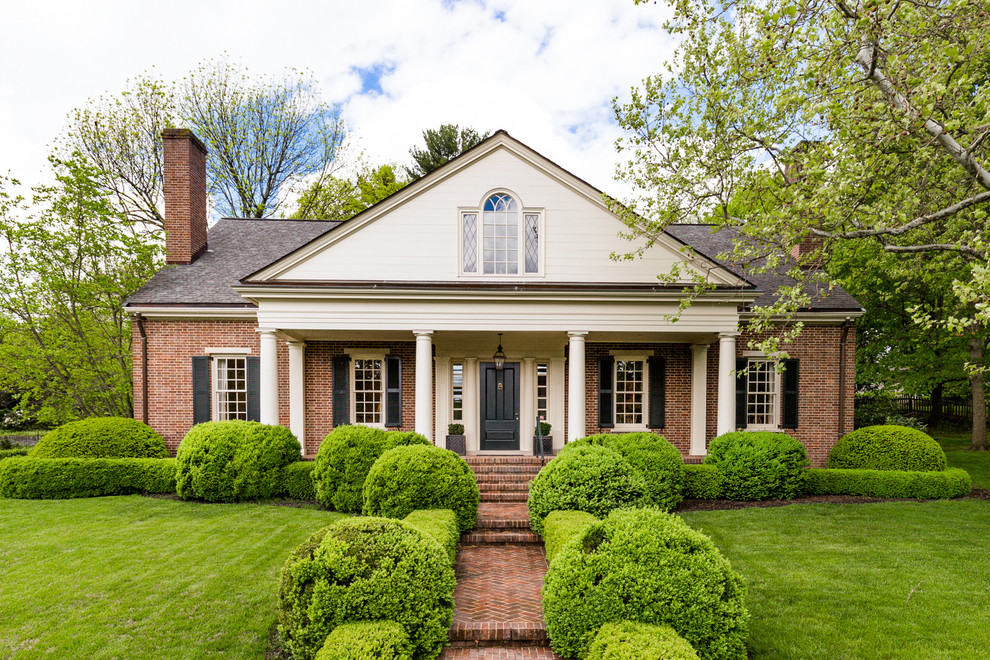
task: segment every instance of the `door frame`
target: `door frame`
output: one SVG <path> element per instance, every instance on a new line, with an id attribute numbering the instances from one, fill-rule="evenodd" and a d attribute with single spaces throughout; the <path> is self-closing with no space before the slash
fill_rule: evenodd
<path id="1" fill-rule="evenodd" d="M 520 405 L 522 400 L 521 383 L 522 362 L 506 361 L 505 366 L 511 366 L 514 377 L 514 406 L 515 416 L 514 420 L 516 444 L 515 448 L 489 449 L 484 448 L 485 438 L 485 431 L 484 427 L 486 403 L 486 373 L 489 368 L 495 368 L 494 362 L 489 361 L 479 362 L 478 369 L 478 387 L 479 399 L 478 414 L 479 436 L 479 452 L 519 452 L 523 445 L 521 433 Z"/>

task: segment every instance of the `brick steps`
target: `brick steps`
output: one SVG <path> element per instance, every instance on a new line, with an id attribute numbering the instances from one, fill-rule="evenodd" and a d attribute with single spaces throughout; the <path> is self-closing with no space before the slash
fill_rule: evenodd
<path id="1" fill-rule="evenodd" d="M 515 529 L 488 529 L 469 532 L 461 536 L 461 543 L 476 545 L 532 544 L 543 544 L 542 537 L 532 532 L 519 528 Z"/>
<path id="2" fill-rule="evenodd" d="M 529 483 L 535 477 L 535 473 L 531 474 L 527 473 L 497 472 L 484 472 L 475 474 L 476 480 L 479 484 L 479 486 L 483 483 Z"/>
<path id="3" fill-rule="evenodd" d="M 558 656 L 551 650 L 545 642 L 454 642 L 440 654 L 440 660 L 560 660 Z"/>
<path id="4" fill-rule="evenodd" d="M 528 488 L 526 492 L 481 492 L 481 501 L 486 502 L 526 502 L 528 498 Z"/>
<path id="5" fill-rule="evenodd" d="M 479 623 L 456 623 L 450 628 L 449 637 L 449 642 L 534 642 L 545 643 L 549 641 L 545 625 L 542 621 L 538 622 L 529 621 L 500 623 L 492 621 Z"/>
<path id="6" fill-rule="evenodd" d="M 489 492 L 524 492 L 528 493 L 529 487 L 529 480 L 525 481 L 479 481 L 478 485 L 482 493 Z"/>

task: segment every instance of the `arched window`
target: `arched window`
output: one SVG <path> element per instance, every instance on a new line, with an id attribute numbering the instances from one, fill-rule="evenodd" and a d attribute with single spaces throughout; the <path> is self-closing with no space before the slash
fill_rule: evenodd
<path id="1" fill-rule="evenodd" d="M 480 212 L 468 211 L 462 213 L 462 267 L 465 274 L 501 275 L 536 274 L 540 273 L 539 260 L 539 249 L 540 213 L 521 209 L 510 193 L 494 193 L 486 199 Z M 477 227 L 480 214 L 481 228 Z"/>

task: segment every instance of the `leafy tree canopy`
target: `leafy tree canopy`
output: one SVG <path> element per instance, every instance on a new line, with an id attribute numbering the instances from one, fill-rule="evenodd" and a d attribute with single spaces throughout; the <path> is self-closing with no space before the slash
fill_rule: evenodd
<path id="1" fill-rule="evenodd" d="M 423 132 L 423 137 L 425 144 L 425 149 L 415 146 L 410 149 L 410 154 L 414 162 L 412 166 L 406 168 L 406 174 L 409 179 L 416 180 L 428 174 L 446 163 L 450 160 L 478 144 L 489 136 L 489 131 L 482 134 L 469 127 L 461 128 L 455 124 L 443 124 L 437 129 L 428 129 Z"/>
<path id="2" fill-rule="evenodd" d="M 316 181 L 300 195 L 297 208 L 291 217 L 322 219 L 340 221 L 347 220 L 404 187 L 409 182 L 402 174 L 398 173 L 395 165 L 388 163 L 376 167 L 368 165 L 360 167 L 356 175 L 349 177 L 333 176 L 321 181 Z"/>

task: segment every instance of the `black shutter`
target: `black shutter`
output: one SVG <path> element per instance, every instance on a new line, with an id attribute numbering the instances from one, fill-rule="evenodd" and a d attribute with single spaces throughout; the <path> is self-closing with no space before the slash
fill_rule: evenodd
<path id="1" fill-rule="evenodd" d="M 613 383 L 614 377 L 614 359 L 611 355 L 599 358 L 598 389 L 598 427 L 603 428 L 614 428 L 614 387 Z"/>
<path id="2" fill-rule="evenodd" d="M 394 355 L 386 355 L 385 360 L 385 375 L 386 385 L 385 408 L 385 426 L 390 427 L 401 427 L 402 421 L 401 363 L 401 357 Z"/>
<path id="3" fill-rule="evenodd" d="M 212 409 L 210 379 L 210 356 L 193 356 L 192 361 L 193 395 L 193 423 L 197 424 L 210 421 Z"/>
<path id="4" fill-rule="evenodd" d="M 736 428 L 747 428 L 747 396 L 748 376 L 745 372 L 748 362 L 746 358 L 736 358 L 736 369 L 738 373 L 736 383 L 736 417 L 735 424 Z"/>
<path id="5" fill-rule="evenodd" d="M 332 421 L 334 427 L 349 424 L 350 393 L 349 388 L 349 371 L 350 355 L 340 355 L 333 358 L 332 367 Z"/>
<path id="6" fill-rule="evenodd" d="M 782 427 L 788 429 L 796 429 L 798 424 L 799 367 L 799 359 L 787 359 L 783 361 L 784 369 L 782 376 Z"/>
<path id="7" fill-rule="evenodd" d="M 247 420 L 260 422 L 260 358 L 256 356 L 247 356 L 246 361 L 247 412 Z"/>
<path id="8" fill-rule="evenodd" d="M 648 360 L 649 378 L 649 428 L 654 429 L 664 429 L 665 421 L 665 359 L 651 356 Z"/>

